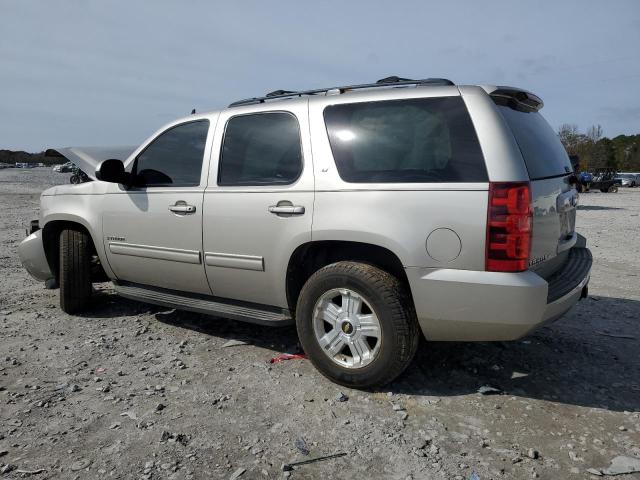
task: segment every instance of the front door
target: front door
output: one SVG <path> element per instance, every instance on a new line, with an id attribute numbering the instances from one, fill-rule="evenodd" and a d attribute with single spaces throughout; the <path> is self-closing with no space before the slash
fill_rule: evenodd
<path id="1" fill-rule="evenodd" d="M 112 184 L 104 199 L 103 220 L 104 243 L 109 264 L 119 280 L 189 292 L 211 294 L 204 271 L 202 249 L 202 234 L 203 194 L 206 183 L 206 169 L 202 166 L 208 164 L 209 140 L 209 120 L 203 119 L 176 125 L 158 135 L 134 160 L 132 171 L 134 186 L 128 190 L 119 185 Z"/>
<path id="2" fill-rule="evenodd" d="M 299 132 L 309 132 L 307 104 L 298 104 L 285 112 L 276 105 L 266 106 L 263 112 L 238 115 L 232 108 L 221 114 L 215 136 L 209 182 L 204 197 L 203 241 L 207 278 L 215 296 L 286 308 L 286 271 L 291 254 L 299 246 L 311 240 L 311 227 L 313 212 L 313 171 L 308 136 Z"/>

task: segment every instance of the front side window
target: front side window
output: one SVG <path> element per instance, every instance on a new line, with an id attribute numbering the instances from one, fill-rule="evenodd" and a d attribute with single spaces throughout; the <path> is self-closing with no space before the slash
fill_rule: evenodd
<path id="1" fill-rule="evenodd" d="M 333 155 L 341 178 L 347 182 L 357 183 L 424 182 L 487 182 L 488 178 L 481 149 L 472 123 L 463 100 L 459 97 L 444 97 L 343 104 L 328 106 L 323 113 Z"/>
<path id="2" fill-rule="evenodd" d="M 200 183 L 205 147 L 209 125 L 209 120 L 200 120 L 177 125 L 164 132 L 151 142 L 147 148 L 136 158 L 134 184 L 139 187 L 171 186 L 175 187 L 198 186 Z"/>
<path id="3" fill-rule="evenodd" d="M 299 125 L 296 117 L 291 114 L 282 112 L 271 112 L 231 117 L 226 126 L 220 160 L 218 184 L 224 186 L 279 185 L 290 184 L 296 181 L 302 172 L 302 156 Z"/>

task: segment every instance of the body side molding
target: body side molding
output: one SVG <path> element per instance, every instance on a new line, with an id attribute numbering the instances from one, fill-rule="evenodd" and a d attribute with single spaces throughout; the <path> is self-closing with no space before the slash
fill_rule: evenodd
<path id="1" fill-rule="evenodd" d="M 131 244 L 120 242 L 109 242 L 108 244 L 110 253 L 120 255 L 124 255 L 147 258 L 172 261 L 193 264 L 201 264 L 201 251 L 179 249 L 135 244 Z"/>
<path id="2" fill-rule="evenodd" d="M 261 256 L 246 255 L 222 253 L 205 252 L 205 264 L 209 266 L 240 269 L 246 270 L 263 271 L 265 270 L 264 263 L 264 258 Z"/>

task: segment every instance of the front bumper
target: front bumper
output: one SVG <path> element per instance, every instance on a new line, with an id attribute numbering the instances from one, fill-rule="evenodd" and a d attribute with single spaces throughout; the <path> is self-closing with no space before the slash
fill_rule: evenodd
<path id="1" fill-rule="evenodd" d="M 543 323 L 555 320 L 572 308 L 580 299 L 589 281 L 592 261 L 591 253 L 584 247 L 575 247 L 570 250 L 567 261 L 562 268 L 548 281 L 531 271 L 511 273 L 442 269 L 426 269 L 410 268 L 406 269 L 420 326 L 427 339 L 441 341 L 500 341 L 520 338 Z"/>
<path id="2" fill-rule="evenodd" d="M 42 240 L 42 230 L 37 230 L 23 240 L 19 245 L 18 250 L 19 256 L 22 264 L 29 274 L 36 279 L 42 281 L 46 281 L 54 277 L 47 261 Z"/>

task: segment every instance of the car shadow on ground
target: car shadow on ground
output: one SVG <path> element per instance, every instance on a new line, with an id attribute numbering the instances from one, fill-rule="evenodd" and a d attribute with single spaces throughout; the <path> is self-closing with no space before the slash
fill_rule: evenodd
<path id="1" fill-rule="evenodd" d="M 489 385 L 508 395 L 618 411 L 640 411 L 640 301 L 606 297 L 590 297 L 580 303 L 565 317 L 553 324 L 542 327 L 521 340 L 509 342 L 421 342 L 415 360 L 402 376 L 381 390 L 402 394 L 421 396 L 455 396 L 475 394 L 481 386 Z M 281 352 L 296 353 L 299 349 L 295 326 L 276 328 L 223 319 L 139 303 L 104 292 L 99 294 L 91 317 L 98 318 L 152 313 L 159 322 L 179 328 L 184 328 L 224 340 L 238 340 L 272 351 L 274 355 Z"/>
<path id="2" fill-rule="evenodd" d="M 580 303 L 566 316 L 555 323 L 541 328 L 519 341 L 482 343 L 422 343 L 412 367 L 389 388 L 394 392 L 415 395 L 453 396 L 476 393 L 480 387 L 487 385 L 497 388 L 506 394 L 561 403 L 620 411 L 640 411 L 640 357 L 638 353 L 640 345 L 640 301 L 606 297 L 592 297 Z"/>
<path id="3" fill-rule="evenodd" d="M 624 210 L 624 208 L 618 207 L 601 206 L 593 205 L 578 205 L 577 208 L 578 210 L 587 211 L 591 211 L 610 210 Z"/>

